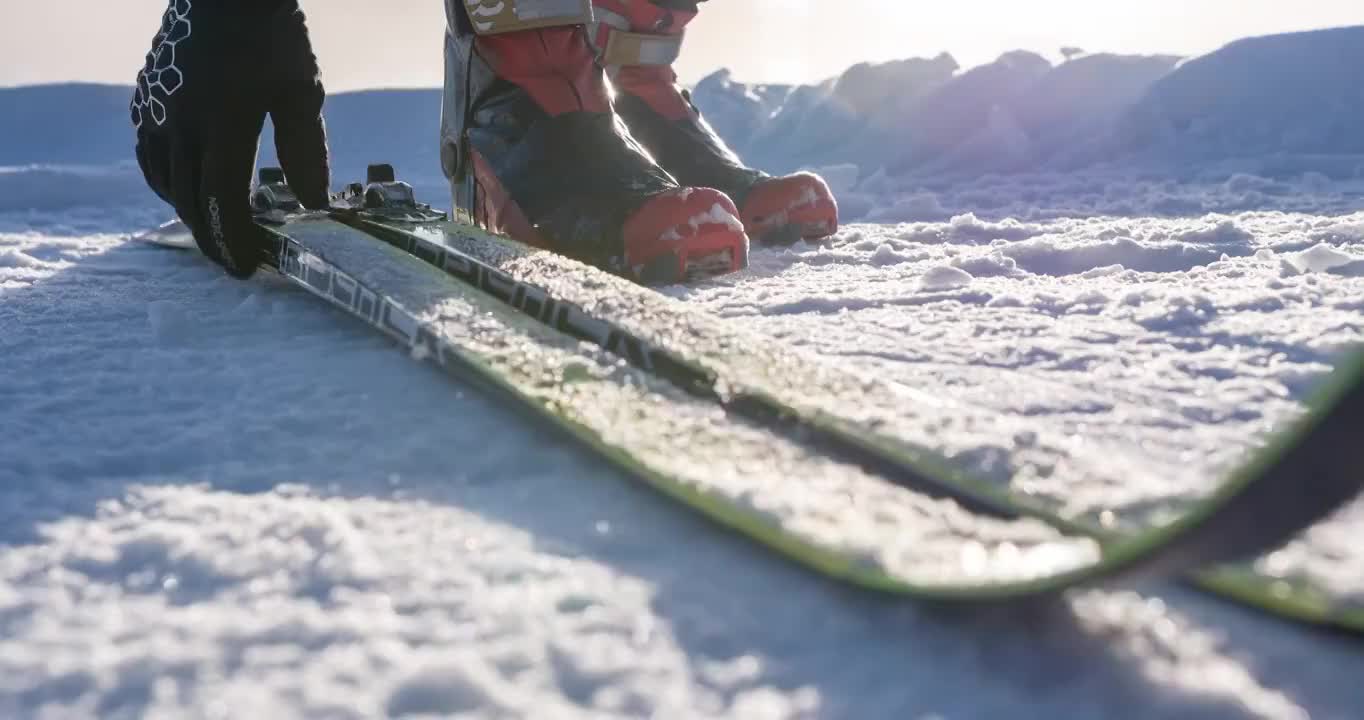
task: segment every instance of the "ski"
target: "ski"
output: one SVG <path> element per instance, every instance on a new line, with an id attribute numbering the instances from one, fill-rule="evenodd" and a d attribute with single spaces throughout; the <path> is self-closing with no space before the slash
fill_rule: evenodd
<path id="1" fill-rule="evenodd" d="M 712 518 L 824 574 L 865 587 L 931 599 L 998 599 L 1054 592 L 1109 576 L 1119 567 L 1093 541 L 1024 517 L 1006 520 L 977 515 L 950 503 L 888 485 L 857 467 L 835 461 L 786 434 L 729 414 L 599 347 L 552 328 L 478 290 L 459 283 L 425 263 L 325 217 L 300 213 L 284 222 L 262 222 L 275 239 L 267 268 L 394 340 L 411 355 L 431 362 L 448 374 L 514 403 L 548 428 L 567 433 L 627 473 Z M 141 239 L 172 247 L 193 247 L 186 228 L 176 223 Z"/>
<path id="2" fill-rule="evenodd" d="M 707 356 L 667 358 L 684 339 L 711 339 L 694 333 L 702 315 L 676 306 L 651 315 L 655 337 L 612 322 L 608 308 L 583 309 L 571 293 L 596 286 L 632 302 L 648 291 L 576 264 L 561 265 L 560 285 L 531 284 L 444 243 L 450 233 L 461 233 L 517 259 L 538 253 L 459 224 L 439 224 L 427 208 L 405 213 L 418 222 L 400 230 L 390 225 L 398 211 L 360 212 L 352 208 L 334 213 L 348 224 L 296 208 L 260 208 L 259 221 L 276 240 L 267 267 L 395 340 L 411 353 L 510 402 L 550 428 L 570 435 L 611 463 L 702 514 L 826 576 L 868 588 L 925 600 L 988 601 L 1051 594 L 1084 585 L 1114 584 L 1155 577 L 1179 576 L 1275 547 L 1350 497 L 1359 489 L 1352 473 L 1361 456 L 1349 441 L 1364 418 L 1364 369 L 1343 370 L 1303 419 L 1276 436 L 1213 495 L 1173 522 L 1135 535 L 1104 535 L 1073 521 L 1053 521 L 1036 508 L 985 495 L 985 502 L 971 502 L 978 481 L 922 448 L 912 455 L 849 453 L 829 434 L 854 421 L 823 411 L 813 419 L 795 404 L 782 409 L 775 395 L 750 400 L 742 376 Z M 1295 619 L 1358 630 L 1358 608 L 1331 608 L 1331 598 L 1314 587 L 1270 580 L 1239 566 L 1200 571 L 1195 577 L 1200 586 Z M 143 238 L 174 247 L 193 247 L 186 230 L 170 226 Z M 806 367 L 825 383 L 844 382 L 830 368 Z M 732 356 L 773 346 L 729 344 Z M 883 390 L 840 385 L 844 391 Z M 568 260 L 540 257 L 556 265 Z"/>
<path id="3" fill-rule="evenodd" d="M 1364 631 L 1364 607 L 1338 600 L 1309 582 L 1273 576 L 1233 563 L 1273 550 L 1355 497 L 1364 483 L 1364 451 L 1350 437 L 1364 423 L 1364 360 L 1348 362 L 1313 400 L 1305 417 L 1272 437 L 1213 492 L 1172 521 L 1144 531 L 1114 531 L 1097 523 L 1069 518 L 1053 508 L 953 466 L 941 449 L 912 442 L 971 412 L 943 407 L 924 394 L 795 358 L 777 343 L 741 332 L 651 290 L 546 251 L 535 249 L 442 216 L 414 202 L 410 187 L 395 180 L 391 167 L 375 166 L 367 184 L 352 186 L 340 199 L 350 207 L 332 213 L 336 219 L 377 238 L 544 327 L 594 345 L 695 400 L 713 404 L 729 416 L 790 438 L 834 461 L 920 497 L 946 501 L 984 522 L 1041 521 L 1072 539 L 1087 538 L 1100 555 L 1086 568 L 1045 573 L 1029 582 L 925 583 L 918 577 L 859 576 L 860 584 L 916 595 L 1000 597 L 1054 590 L 1096 580 L 1114 581 L 1154 576 L 1186 576 L 1205 590 L 1300 621 Z M 988 428 L 991 419 L 976 416 L 966 422 Z M 827 571 L 829 563 L 804 558 L 807 564 Z M 978 560 L 978 548 L 965 552 Z"/>

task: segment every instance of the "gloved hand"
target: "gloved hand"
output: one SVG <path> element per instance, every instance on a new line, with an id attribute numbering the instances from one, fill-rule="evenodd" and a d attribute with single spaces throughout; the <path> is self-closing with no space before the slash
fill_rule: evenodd
<path id="1" fill-rule="evenodd" d="M 136 157 L 149 185 L 191 229 L 200 249 L 235 277 L 248 278 L 264 258 L 267 239 L 251 218 L 249 196 L 259 139 L 267 113 L 273 119 L 279 160 L 295 193 L 306 207 L 320 209 L 327 207 L 330 169 L 322 108 L 325 95 L 299 0 L 172 0 L 138 81 L 130 112 L 137 131 Z"/>

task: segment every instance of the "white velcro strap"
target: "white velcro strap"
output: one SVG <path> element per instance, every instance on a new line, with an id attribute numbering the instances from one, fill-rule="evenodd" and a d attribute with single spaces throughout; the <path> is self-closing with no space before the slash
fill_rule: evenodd
<path id="1" fill-rule="evenodd" d="M 463 0 L 477 35 L 491 35 L 547 27 L 581 25 L 591 24 L 593 18 L 591 0 Z"/>
<path id="2" fill-rule="evenodd" d="M 679 58 L 683 39 L 682 35 L 661 35 L 627 32 L 607 25 L 608 29 L 605 47 L 601 49 L 600 63 L 609 67 L 647 65 L 670 66 Z"/>

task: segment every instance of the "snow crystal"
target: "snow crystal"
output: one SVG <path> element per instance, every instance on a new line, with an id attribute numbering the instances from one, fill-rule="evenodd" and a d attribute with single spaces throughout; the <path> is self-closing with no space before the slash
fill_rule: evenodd
<path id="1" fill-rule="evenodd" d="M 1364 257 L 1342 264 L 1331 267 L 1328 272 L 1333 275 L 1344 277 L 1364 277 Z"/>
<path id="2" fill-rule="evenodd" d="M 1127 270 L 1122 264 L 1113 264 L 1090 269 L 1080 273 L 1080 278 L 1089 279 L 1111 276 L 1119 274 Z"/>
<path id="3" fill-rule="evenodd" d="M 1244 247 L 1254 240 L 1254 236 L 1238 226 L 1234 220 L 1224 219 L 1215 224 L 1190 230 L 1183 230 L 1174 234 L 1171 239 L 1184 243 L 1214 245 L 1224 244 Z"/>
<path id="4" fill-rule="evenodd" d="M 966 272 L 975 277 L 1015 276 L 1024 273 L 1015 259 L 998 250 L 992 250 L 989 254 L 959 258 L 952 261 L 953 266 Z"/>
<path id="5" fill-rule="evenodd" d="M 7 717 L 384 717 L 425 714 L 500 717 L 890 717 L 930 715 L 1062 717 L 1105 717 L 1139 690 L 1147 716 L 1351 716 L 1362 661 L 1356 649 L 1160 584 L 1135 592 L 1088 592 L 1058 600 L 1061 612 L 953 618 L 906 603 L 863 602 L 761 553 L 737 552 L 733 540 L 614 477 L 592 458 L 544 434 L 498 403 L 412 363 L 389 343 L 299 291 L 224 277 L 196 254 L 147 248 L 108 233 L 137 217 L 0 215 L 0 320 L 6 368 L 0 379 L 0 529 L 0 715 Z M 944 423 L 929 440 L 962 448 L 962 461 L 1076 512 L 1125 521 L 1207 489 L 1265 429 L 1293 416 L 1341 350 L 1364 339 L 1364 214 L 1335 211 L 1342 200 L 1275 195 L 1278 211 L 1167 218 L 1145 212 L 1158 195 L 1228 202 L 1221 188 L 1147 183 L 1131 197 L 1076 199 L 1102 184 L 1057 176 L 1026 184 L 997 177 L 935 190 L 937 220 L 849 227 L 820 247 L 755 248 L 750 273 L 677 291 L 679 297 L 819 355 L 914 390 L 924 407 L 978 407 L 997 421 Z M 1361 595 L 1364 568 L 1353 546 L 1364 510 L 1353 508 L 1272 559 L 1274 569 L 1305 573 L 1347 597 Z M 957 207 L 962 192 L 988 192 L 1009 220 Z M 1106 203 L 1130 202 L 1134 217 L 1096 213 Z"/>
<path id="6" fill-rule="evenodd" d="M 922 276 L 920 285 L 922 289 L 931 291 L 956 289 L 967 286 L 973 281 L 974 277 L 968 272 L 959 268 L 950 266 L 938 266 L 930 269 Z"/>
<path id="7" fill-rule="evenodd" d="M 1169 332 L 1183 330 L 1205 324 L 1217 314 L 1216 304 L 1209 298 L 1201 295 L 1187 296 L 1180 295 L 1166 298 L 1163 304 L 1153 306 L 1148 304 L 1141 315 L 1134 318 L 1135 322 L 1148 330 Z"/>
<path id="8" fill-rule="evenodd" d="M 1307 250 L 1288 257 L 1287 259 L 1299 272 L 1326 272 L 1362 259 L 1358 257 L 1340 251 L 1329 245 L 1322 243 Z"/>
<path id="9" fill-rule="evenodd" d="M 461 713 L 510 714 L 520 705 L 515 690 L 504 681 L 496 670 L 472 653 L 461 653 L 462 657 L 444 660 L 441 666 L 421 669 L 409 677 L 398 682 L 386 704 L 385 711 L 389 717 L 424 715 L 452 715 Z"/>
<path id="10" fill-rule="evenodd" d="M 995 296 L 988 302 L 986 306 L 992 308 L 1022 308 L 1026 305 L 1023 299 L 1014 296 L 1001 294 Z"/>
<path id="11" fill-rule="evenodd" d="M 1011 217 L 998 222 L 985 221 L 977 217 L 975 213 L 965 213 L 951 218 L 948 224 L 949 228 L 946 238 L 954 242 L 969 243 L 981 243 L 999 240 L 1016 241 L 1033 237 L 1040 232 L 1038 226 L 1022 223 Z"/>
<path id="12" fill-rule="evenodd" d="M 872 264 L 879 267 L 884 267 L 912 261 L 914 256 L 904 254 L 897 251 L 888 243 L 883 242 L 877 245 L 875 250 L 867 260 Z"/>

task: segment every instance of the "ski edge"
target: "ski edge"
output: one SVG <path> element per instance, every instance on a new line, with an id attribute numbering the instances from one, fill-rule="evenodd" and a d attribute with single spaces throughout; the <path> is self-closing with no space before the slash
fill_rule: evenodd
<path id="1" fill-rule="evenodd" d="M 1311 435 L 1333 393 L 1319 392 L 1304 416 L 1268 437 L 1266 443 L 1225 476 L 1217 491 L 1171 523 L 1127 537 L 1106 531 L 1089 523 L 1068 519 L 1000 491 L 941 460 L 932 453 L 895 438 L 865 437 L 849 428 L 841 418 L 817 411 L 812 417 L 757 389 L 747 389 L 744 396 L 758 398 L 769 410 L 839 434 L 872 452 L 883 453 L 932 477 L 932 483 L 950 486 L 949 498 L 964 487 L 969 503 L 979 502 L 987 513 L 1034 517 L 1063 531 L 1092 537 L 1118 556 L 1118 562 L 1135 567 L 1135 579 L 1148 579 L 1152 573 L 1140 570 L 1141 561 L 1179 538 L 1198 532 L 1199 525 L 1234 503 L 1275 465 L 1275 461 Z M 1364 632 L 1364 613 L 1335 609 L 1318 591 L 1301 585 L 1285 584 L 1279 578 L 1229 570 L 1225 563 L 1276 548 L 1347 501 L 1348 497 L 1308 513 L 1308 522 L 1225 557 L 1209 558 L 1204 568 L 1180 569 L 1170 573 L 1204 590 L 1278 615 L 1310 624 L 1344 627 L 1354 632 Z M 349 212 L 336 214 L 336 218 L 514 307 L 514 287 L 532 285 L 461 251 L 390 224 Z M 1364 376 L 1364 352 L 1351 356 L 1322 385 L 1336 387 L 1336 397 L 1345 394 L 1338 388 L 1348 383 L 1358 384 Z M 607 325 L 610 338 L 629 337 L 645 352 L 652 348 L 648 341 L 599 318 L 591 318 Z M 706 383 L 718 384 L 721 380 L 711 368 L 682 359 Z M 1131 579 L 1119 570 L 1102 575 L 1108 580 Z M 592 316 L 571 302 L 559 301 L 580 313 Z M 515 245 L 515 241 L 492 235 L 496 240 Z M 609 342 L 598 342 L 607 349 L 616 352 Z M 630 354 L 618 353 L 634 363 Z M 469 231 L 488 234 L 475 227 Z M 544 288 L 536 289 L 552 298 Z M 1179 563 L 1173 556 L 1167 563 Z"/>

